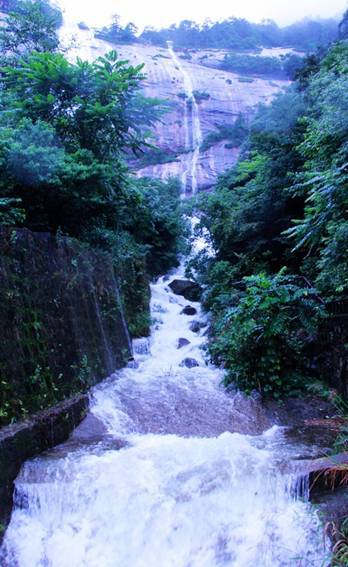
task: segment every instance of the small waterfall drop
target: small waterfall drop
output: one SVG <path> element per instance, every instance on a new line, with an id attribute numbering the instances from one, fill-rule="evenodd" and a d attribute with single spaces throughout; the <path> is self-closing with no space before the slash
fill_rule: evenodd
<path id="1" fill-rule="evenodd" d="M 200 154 L 200 150 L 203 139 L 200 116 L 199 106 L 196 100 L 192 80 L 190 74 L 184 67 L 177 56 L 174 50 L 173 42 L 167 41 L 168 50 L 176 66 L 182 74 L 184 82 L 184 90 L 186 97 L 184 115 L 185 141 L 185 149 L 190 152 L 190 161 L 187 166 L 182 175 L 182 185 L 185 194 L 189 193 L 196 194 L 198 186 L 198 176 L 197 172 Z M 188 177 L 190 177 L 191 183 L 190 189 L 188 186 Z"/>
<path id="2" fill-rule="evenodd" d="M 258 403 L 235 392 L 227 392 L 221 384 L 223 372 L 207 362 L 205 355 L 208 322 L 199 305 L 174 294 L 169 287 L 170 280 L 165 276 L 152 285 L 151 309 L 153 322 L 151 338 L 134 341 L 135 361 L 96 387 L 91 394 L 91 413 L 66 444 L 26 463 L 16 481 L 15 508 L 0 553 L 0 566 L 5 567 L 319 567 L 325 566 L 326 551 L 317 514 L 298 494 L 298 481 L 302 476 L 291 463 L 291 450 L 284 442 L 282 429 L 271 426 Z M 186 105 L 186 142 L 193 150 L 183 181 L 186 192 L 190 175 L 192 192 L 197 191 L 197 172 L 202 136 L 198 105 L 194 97 L 191 78 L 178 59 L 171 45 L 167 45 L 171 55 L 183 74 L 186 94 L 192 106 Z M 182 266 L 172 275 L 172 279 L 184 277 Z"/>
<path id="3" fill-rule="evenodd" d="M 218 567 L 322 567 L 326 551 L 322 540 L 319 520 L 309 504 L 299 497 L 297 487 L 299 475 L 289 465 L 291 455 L 283 440 L 281 428 L 271 427 L 255 402 L 237 393 L 228 393 L 220 383 L 224 373 L 206 362 L 204 354 L 207 321 L 199 306 L 173 294 L 168 285 L 168 278 L 164 277 L 152 286 L 152 307 L 153 326 L 151 338 L 134 341 L 135 361 L 94 389 L 91 398 L 91 415 L 75 432 L 69 442 L 25 464 L 16 482 L 15 508 L 0 555 L 0 564 L 4 567 Z M 196 315 L 186 315 L 183 311 L 188 305 L 196 311 Z M 183 277 L 182 267 L 172 278 Z"/>

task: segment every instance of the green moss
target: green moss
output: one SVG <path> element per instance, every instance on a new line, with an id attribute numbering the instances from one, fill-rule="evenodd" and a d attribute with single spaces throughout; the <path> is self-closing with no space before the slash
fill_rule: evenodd
<path id="1" fill-rule="evenodd" d="M 107 376 L 124 363 L 123 351 L 128 348 L 128 338 L 123 319 L 112 259 L 108 254 L 94 250 L 70 239 L 31 233 L 26 230 L 12 231 L 0 228 L 0 317 L 2 324 L 0 331 L 0 426 L 27 416 L 28 414 L 51 406 L 69 396 L 85 391 L 98 380 Z"/>

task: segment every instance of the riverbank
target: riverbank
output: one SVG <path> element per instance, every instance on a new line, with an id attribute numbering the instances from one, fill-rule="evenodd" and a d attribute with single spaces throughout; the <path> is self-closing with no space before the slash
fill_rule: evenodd
<path id="1" fill-rule="evenodd" d="M 49 566 L 78 564 L 112 566 L 117 561 L 119 566 L 140 565 L 139 560 L 154 565 L 176 561 L 175 565 L 218 565 L 223 561 L 240 565 L 260 564 L 264 567 L 291 565 L 298 554 L 317 565 L 328 553 L 323 546 L 322 529 L 314 508 L 301 498 L 303 457 L 310 454 L 301 439 L 289 441 L 283 427 L 273 426 L 274 410 L 266 410 L 259 399 L 228 391 L 221 385 L 222 371 L 207 363 L 204 354 L 207 322 L 199 304 L 175 295 L 169 286 L 171 279 L 161 278 L 152 288 L 152 337 L 134 342 L 135 361 L 94 388 L 91 394 L 91 410 L 88 418 L 77 428 L 68 442 L 24 465 L 16 482 L 16 502 L 1 555 L 4 566 L 16 561 L 23 567 L 45 563 Z M 62 558 L 61 549 L 65 549 L 67 560 Z"/>

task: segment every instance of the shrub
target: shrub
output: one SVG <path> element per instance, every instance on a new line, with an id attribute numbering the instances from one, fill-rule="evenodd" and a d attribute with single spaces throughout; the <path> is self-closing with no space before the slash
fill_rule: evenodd
<path id="1" fill-rule="evenodd" d="M 226 379 L 227 384 L 232 382 L 248 393 L 256 389 L 267 397 L 279 398 L 284 394 L 294 394 L 301 388 L 309 369 L 308 347 L 315 338 L 320 320 L 325 316 L 325 312 L 314 288 L 310 287 L 297 276 L 286 275 L 281 271 L 274 276 L 268 276 L 263 273 L 243 278 L 243 291 L 234 290 L 230 293 L 229 306 L 216 320 L 214 326 L 214 341 L 210 348 L 214 360 L 224 364 L 228 372 Z"/>
<path id="2" fill-rule="evenodd" d="M 195 99 L 198 104 L 202 103 L 201 102 L 209 100 L 211 98 L 209 93 L 208 92 L 195 90 L 193 93 Z"/>

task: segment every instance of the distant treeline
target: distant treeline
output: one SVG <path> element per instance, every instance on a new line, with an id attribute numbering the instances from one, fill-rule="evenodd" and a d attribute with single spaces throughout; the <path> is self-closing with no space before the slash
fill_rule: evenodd
<path id="1" fill-rule="evenodd" d="M 221 63 L 222 69 L 239 74 L 262 76 L 267 76 L 277 78 L 286 78 L 293 80 L 298 72 L 304 64 L 304 57 L 293 53 L 286 54 L 279 57 L 262 56 L 246 54 L 227 53 Z"/>
<path id="2" fill-rule="evenodd" d="M 219 22 L 207 22 L 201 26 L 194 22 L 186 20 L 177 25 L 173 25 L 168 28 L 157 31 L 147 27 L 139 38 L 143 41 L 147 41 L 156 45 L 164 45 L 168 40 L 173 42 L 177 47 L 198 48 L 251 49 L 256 49 L 260 47 L 285 47 L 289 46 L 306 51 L 310 51 L 320 46 L 327 45 L 337 38 L 337 20 L 333 19 L 319 20 L 321 21 L 306 20 L 281 28 L 275 22 L 268 20 L 258 23 L 251 23 L 243 19 L 232 18 Z"/>
<path id="3" fill-rule="evenodd" d="M 148 26 L 139 37 L 136 26 L 131 23 L 124 27 L 120 25 L 119 17 L 115 16 L 111 25 L 100 30 L 96 33 L 97 37 L 118 43 L 148 42 L 160 46 L 165 46 L 167 41 L 173 41 L 177 48 L 215 48 L 248 50 L 253 49 L 257 50 L 261 47 L 285 47 L 290 46 L 299 50 L 306 51 L 313 51 L 319 46 L 328 45 L 337 38 L 337 20 L 329 19 L 316 21 L 306 20 L 281 28 L 275 22 L 268 20 L 258 23 L 251 23 L 243 19 L 233 18 L 214 23 L 209 21 L 201 25 L 189 20 L 183 20 L 179 25 L 175 24 L 167 28 L 158 31 Z"/>

